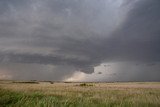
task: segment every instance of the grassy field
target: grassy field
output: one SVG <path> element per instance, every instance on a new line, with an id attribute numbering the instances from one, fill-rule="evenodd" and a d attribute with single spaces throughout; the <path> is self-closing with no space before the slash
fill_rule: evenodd
<path id="1" fill-rule="evenodd" d="M 40 82 L 22 82 L 4 81 L 0 81 L 0 107 L 160 107 L 160 83 L 158 82 L 138 82 L 106 83 L 62 83 Z"/>

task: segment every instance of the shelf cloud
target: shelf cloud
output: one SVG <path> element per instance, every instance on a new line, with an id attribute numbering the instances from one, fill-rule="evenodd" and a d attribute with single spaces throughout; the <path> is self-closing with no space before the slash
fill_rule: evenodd
<path id="1" fill-rule="evenodd" d="M 160 6 L 160 1 L 158 0 L 103 0 L 35 0 L 16 0 L 12 1 L 8 0 L 1 0 L 0 3 L 0 74 L 4 74 L 3 79 L 6 77 L 12 79 L 24 79 L 53 80 L 65 80 L 73 76 L 77 72 L 81 72 L 81 74 L 86 76 L 81 81 L 149 81 L 159 81 L 160 67 L 159 68 L 160 56 L 160 12 L 159 14 Z M 111 74 L 107 76 L 106 71 L 103 71 L 104 68 L 103 63 L 110 64 L 110 70 Z M 100 66 L 98 70 L 96 71 L 95 67 L 97 67 Z M 96 72 L 102 72 L 97 75 Z M 146 76 L 141 76 L 146 74 Z"/>

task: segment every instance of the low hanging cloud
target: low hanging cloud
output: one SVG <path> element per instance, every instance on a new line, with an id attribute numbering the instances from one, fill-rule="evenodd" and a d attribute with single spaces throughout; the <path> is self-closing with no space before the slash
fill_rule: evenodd
<path id="1" fill-rule="evenodd" d="M 94 72 L 94 67 L 98 66 L 103 63 L 119 63 L 118 65 L 125 65 L 122 63 L 127 62 L 134 68 L 131 72 L 134 74 L 144 74 L 146 69 L 144 69 L 143 64 L 148 64 L 155 63 L 156 67 L 152 66 L 149 70 L 158 70 L 157 64 L 159 66 L 160 56 L 160 15 L 158 11 L 160 8 L 159 4 L 160 4 L 159 0 L 150 1 L 152 0 L 117 0 L 113 1 L 109 0 L 83 0 L 85 1 L 77 0 L 35 0 L 17 0 L 13 1 L 5 0 L 1 0 L 0 4 L 0 73 L 5 70 L 1 70 L 2 66 L 11 75 L 13 79 L 23 79 L 56 80 L 62 80 L 69 77 L 76 71 L 80 71 L 86 73 L 89 75 Z M 121 69 L 115 71 L 119 76 L 115 75 L 109 80 L 123 80 L 120 75 L 123 75 L 123 71 L 130 72 L 128 68 L 120 67 Z M 153 76 L 149 80 L 154 80 L 152 79 L 158 80 L 157 74 L 153 72 Z M 136 69 L 136 63 L 140 64 L 139 69 L 144 70 L 141 72 Z M 128 76 L 125 80 L 127 81 L 132 75 L 128 74 Z M 103 81 L 107 80 L 107 76 L 103 76 Z M 142 80 L 136 76 L 133 80 Z M 31 74 L 40 74 L 34 76 Z M 96 78 L 96 76 L 92 76 L 91 78 Z M 145 77 L 143 80 L 147 80 Z"/>

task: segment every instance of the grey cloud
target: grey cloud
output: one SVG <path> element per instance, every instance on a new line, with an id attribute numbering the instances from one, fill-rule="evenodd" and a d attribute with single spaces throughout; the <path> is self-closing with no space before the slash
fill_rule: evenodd
<path id="1" fill-rule="evenodd" d="M 70 67 L 72 72 L 78 70 L 88 73 L 93 73 L 93 67 L 105 62 L 112 62 L 121 61 L 150 63 L 151 62 L 156 63 L 160 61 L 160 50 L 159 46 L 160 42 L 160 15 L 158 11 L 160 8 L 159 4 L 160 4 L 159 0 L 150 1 L 152 0 L 117 0 L 113 1 L 109 0 L 100 1 L 96 0 L 66 0 L 68 1 L 60 0 L 25 0 L 21 1 L 17 0 L 12 1 L 6 0 L 2 0 L 0 3 L 0 24 L 0 60 L 1 64 L 19 63 L 20 64 L 37 64 L 43 68 L 48 69 L 42 65 L 48 66 L 47 65 L 63 66 L 66 68 L 69 66 L 68 70 L 61 70 L 60 67 L 54 72 L 64 72 L 62 76 L 67 75 Z M 18 66 L 16 70 L 20 69 Z M 119 73 L 121 73 L 120 69 Z"/>
<path id="2" fill-rule="evenodd" d="M 85 81 L 112 81 L 110 82 L 117 81 L 160 81 L 159 74 L 160 67 L 159 66 L 160 63 L 156 63 L 155 65 L 149 66 L 145 64 L 143 63 L 145 62 L 138 62 L 119 61 L 121 62 L 117 61 L 116 62 L 106 63 L 105 65 L 109 64 L 110 66 L 103 67 L 105 66 L 103 65 L 101 65 L 100 69 L 96 68 L 97 72 L 95 72 L 89 75 L 85 75 L 84 80 Z M 97 75 L 99 74 L 100 71 L 101 73 L 101 75 Z M 138 63 L 138 67 L 137 65 Z"/>
<path id="3" fill-rule="evenodd" d="M 160 46 L 159 48 L 160 40 L 160 36 L 159 38 L 160 30 L 160 22 L 159 24 L 160 19 L 160 15 L 158 12 L 158 11 L 160 8 L 159 3 L 160 5 L 160 2 L 157 0 L 152 1 L 150 0 L 141 0 L 143 1 L 139 1 L 132 10 L 128 13 L 128 17 L 126 20 L 118 30 L 112 35 L 115 35 L 111 37 L 111 40 L 114 41 L 118 49 L 117 48 L 117 52 L 120 56 L 124 56 L 120 58 L 124 59 L 125 57 L 130 60 L 149 61 L 160 61 Z"/>
<path id="4" fill-rule="evenodd" d="M 52 57 L 59 55 L 67 57 L 75 56 L 76 57 L 83 56 L 88 59 L 92 58 L 91 54 L 92 55 L 94 51 L 92 45 L 96 46 L 95 41 L 98 37 L 98 36 L 102 37 L 106 35 L 99 33 L 103 30 L 105 25 L 109 30 L 105 31 L 107 35 L 111 28 L 114 23 L 112 23 L 108 20 L 104 19 L 112 16 L 106 16 L 105 12 L 108 14 L 116 14 L 112 11 L 106 9 L 115 8 L 110 6 L 108 8 L 103 4 L 106 2 L 99 2 L 96 0 L 92 1 L 83 1 L 85 2 L 79 1 L 48 1 L 47 2 L 41 1 L 34 1 L 28 1 L 24 8 L 21 4 L 17 3 L 8 2 L 8 5 L 11 7 L 6 14 L 8 16 L 2 15 L 1 24 L 1 47 L 2 47 L 1 51 L 9 51 L 7 52 L 13 51 L 8 55 L 11 60 L 18 61 L 17 58 L 18 56 L 21 57 L 23 56 L 25 58 L 19 58 L 22 62 L 37 63 L 49 63 L 54 64 L 54 61 L 49 61 L 48 56 L 44 57 L 43 55 L 39 55 L 43 58 L 38 57 L 40 61 L 35 61 L 32 55 L 33 50 L 38 48 L 42 48 L 47 51 L 50 47 L 50 53 L 54 53 Z M 93 61 L 83 62 L 84 67 L 88 65 L 97 65 L 93 63 L 99 64 L 98 59 Z M 21 53 L 25 53 L 27 47 L 29 55 L 21 55 Z M 78 63 L 80 62 L 77 60 L 74 65 L 81 66 L 83 65 Z M 62 62 L 60 56 L 58 60 L 55 58 L 57 62 Z M 99 22 L 103 27 L 98 28 Z M 70 59 L 67 59 L 68 63 L 70 63 Z M 69 16 L 68 11 L 72 12 Z M 107 1 L 107 3 L 113 4 L 111 2 Z M 112 22 L 116 21 L 116 19 L 113 19 Z M 95 3 L 98 4 L 100 5 L 95 6 Z M 45 54 L 44 50 L 42 53 Z M 24 5 L 24 0 L 22 3 Z M 105 23 L 102 21 L 106 21 Z M 17 54 L 15 58 L 15 54 Z M 22 60 L 25 59 L 25 61 Z M 3 1 L 6 2 L 8 1 Z"/>
<path id="5" fill-rule="evenodd" d="M 5 76 L 3 77 L 9 77 L 6 79 L 19 80 L 51 80 L 58 81 L 63 80 L 68 77 L 73 73 L 74 73 L 75 68 L 71 66 L 59 65 L 58 66 L 38 64 L 34 63 L 31 64 L 27 63 L 2 63 L 4 64 L 0 64 L 0 74 L 3 75 Z M 2 78 L 5 79 L 7 78 Z M 59 72 L 56 72 L 57 71 Z"/>
<path id="6" fill-rule="evenodd" d="M 49 65 L 47 64 L 54 65 L 62 65 L 67 66 L 65 65 L 72 66 L 73 66 L 78 69 L 76 70 L 80 70 L 84 71 L 83 70 L 87 72 L 87 71 L 91 71 L 93 72 L 92 68 L 90 68 L 94 66 L 88 67 L 90 66 L 86 66 L 91 64 L 90 60 L 78 58 L 73 58 L 75 57 L 69 58 L 62 56 L 45 55 L 44 57 L 44 55 L 36 54 L 19 54 L 15 53 L 17 54 L 3 53 L 3 54 L 1 53 L 0 61 L 2 64 L 10 62 L 8 63 L 26 63 L 30 64 L 31 63 Z"/>

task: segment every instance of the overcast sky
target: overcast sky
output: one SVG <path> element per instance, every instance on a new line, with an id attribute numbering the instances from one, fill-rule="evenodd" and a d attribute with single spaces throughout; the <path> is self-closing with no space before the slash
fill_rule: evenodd
<path id="1" fill-rule="evenodd" d="M 77 81 L 160 81 L 160 6 L 160 0 L 0 0 L 0 79 L 32 80 L 42 80 Z"/>

